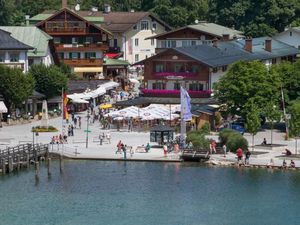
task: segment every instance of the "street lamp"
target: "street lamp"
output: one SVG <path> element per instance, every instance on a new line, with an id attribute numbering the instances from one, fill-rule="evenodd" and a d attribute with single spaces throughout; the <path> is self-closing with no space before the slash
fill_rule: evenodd
<path id="1" fill-rule="evenodd" d="M 86 132 L 86 148 L 88 148 L 88 140 L 89 126 L 89 121 L 90 115 L 89 114 L 89 110 L 87 110 L 87 128 L 85 132 Z"/>

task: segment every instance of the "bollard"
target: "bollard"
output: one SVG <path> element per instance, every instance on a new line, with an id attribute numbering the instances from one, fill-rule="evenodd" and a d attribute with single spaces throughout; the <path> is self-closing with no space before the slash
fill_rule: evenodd
<path id="1" fill-rule="evenodd" d="M 8 170 L 9 173 L 13 172 L 13 160 L 12 156 L 9 156 L 8 165 L 8 166 L 9 172 Z"/>
<path id="2" fill-rule="evenodd" d="M 20 171 L 21 162 L 19 153 L 16 157 L 17 157 L 17 171 Z"/>
<path id="3" fill-rule="evenodd" d="M 59 159 L 60 162 L 60 173 L 63 173 L 63 156 L 61 153 L 59 158 L 60 160 Z"/>
<path id="4" fill-rule="evenodd" d="M 51 176 L 51 170 L 50 172 L 51 162 L 51 158 L 48 157 L 47 160 L 47 168 L 48 176 Z"/>
<path id="5" fill-rule="evenodd" d="M 6 161 L 4 157 L 2 160 L 2 173 L 5 174 L 6 174 Z"/>
<path id="6" fill-rule="evenodd" d="M 39 162 L 35 162 L 35 176 L 36 180 L 39 180 L 39 171 L 40 173 L 39 169 L 40 170 L 39 166 Z"/>

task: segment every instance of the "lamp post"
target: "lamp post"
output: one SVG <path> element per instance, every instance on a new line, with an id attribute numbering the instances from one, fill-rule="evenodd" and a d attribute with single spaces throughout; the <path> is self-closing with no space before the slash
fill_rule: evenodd
<path id="1" fill-rule="evenodd" d="M 87 112 L 87 121 L 86 136 L 86 148 L 88 148 L 88 140 L 89 126 L 89 120 L 90 116 L 89 113 L 89 109 Z"/>

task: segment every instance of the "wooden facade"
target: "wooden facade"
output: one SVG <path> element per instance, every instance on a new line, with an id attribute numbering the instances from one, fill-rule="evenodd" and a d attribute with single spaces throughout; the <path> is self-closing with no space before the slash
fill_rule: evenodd
<path id="1" fill-rule="evenodd" d="M 99 71 L 99 67 L 103 68 L 103 58 L 105 53 L 108 49 L 108 44 L 111 34 L 99 27 L 85 20 L 85 19 L 68 9 L 64 8 L 45 20 L 37 24 L 38 27 L 53 37 L 54 45 L 54 53 L 60 61 L 68 65 L 69 65 L 74 72 L 76 67 L 84 67 L 89 67 L 88 72 L 89 79 L 94 77 Z M 95 67 L 95 73 L 91 75 L 91 67 Z M 77 75 L 87 77 L 83 73 Z"/>

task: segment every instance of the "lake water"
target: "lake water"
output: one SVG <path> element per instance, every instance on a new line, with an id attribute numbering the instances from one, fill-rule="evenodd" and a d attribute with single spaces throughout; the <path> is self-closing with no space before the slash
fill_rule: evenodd
<path id="1" fill-rule="evenodd" d="M 48 180 L 46 168 L 42 165 L 39 183 L 35 183 L 34 170 L 24 171 L 17 174 L 0 177 L 0 224 L 23 224 L 27 225 L 40 224 L 89 225 L 93 224 L 118 225 L 193 225 L 210 224 L 214 225 L 225 224 L 231 225 L 252 224 L 300 224 L 300 173 L 295 171 L 270 171 L 259 169 L 214 168 L 201 166 L 197 164 L 127 162 L 92 161 L 65 161 L 64 174 L 60 175 L 57 161 L 52 163 L 52 177 Z"/>

